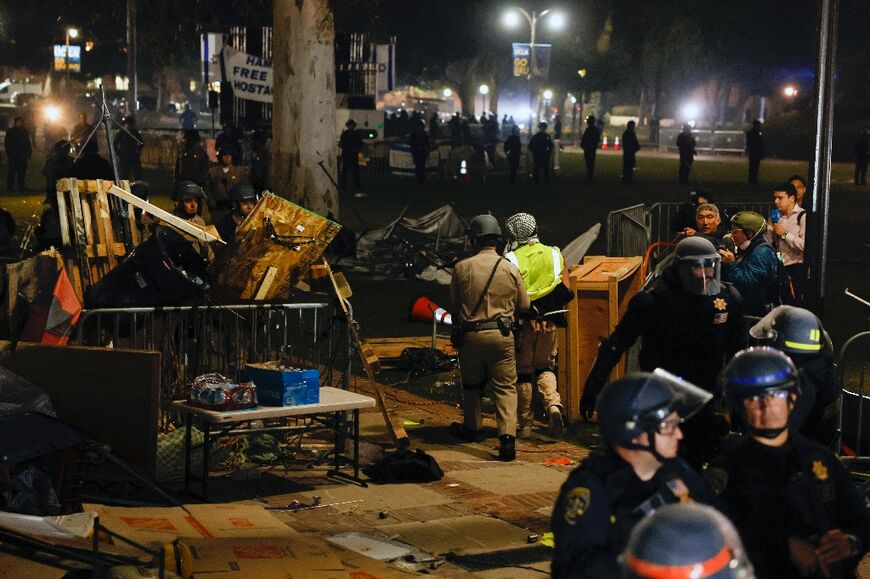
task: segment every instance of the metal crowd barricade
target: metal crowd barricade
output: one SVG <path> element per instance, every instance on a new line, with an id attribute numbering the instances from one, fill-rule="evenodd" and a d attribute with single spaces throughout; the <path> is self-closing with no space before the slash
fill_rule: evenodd
<path id="1" fill-rule="evenodd" d="M 323 385 L 333 385 L 333 368 L 346 357 L 347 347 L 340 341 L 349 339 L 346 332 L 337 333 L 334 324 L 334 304 L 325 302 L 316 302 L 245 305 L 101 309 L 83 311 L 71 342 L 77 345 L 161 351 L 163 355 L 161 379 L 161 408 L 166 411 L 173 400 L 186 397 L 188 384 L 198 375 L 210 372 L 218 372 L 236 380 L 240 379 L 246 363 L 280 359 L 293 366 L 320 369 Z M 346 372 L 342 372 L 342 381 L 347 379 Z"/>
<path id="2" fill-rule="evenodd" d="M 625 256 L 643 256 L 650 241 L 650 232 L 647 223 L 648 210 L 644 204 L 639 204 L 607 213 L 607 254 L 612 257 Z"/>
<path id="3" fill-rule="evenodd" d="M 840 422 L 841 444 L 849 447 L 855 454 L 847 453 L 865 461 L 870 460 L 870 455 L 866 454 L 870 432 L 864 428 L 870 414 L 870 330 L 855 335 L 845 342 L 839 354 L 839 378 L 843 388 L 840 410 Z"/>

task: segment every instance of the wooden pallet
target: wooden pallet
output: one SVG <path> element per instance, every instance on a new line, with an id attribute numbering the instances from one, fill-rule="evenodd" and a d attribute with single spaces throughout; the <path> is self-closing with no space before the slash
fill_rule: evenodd
<path id="1" fill-rule="evenodd" d="M 114 182 L 103 180 L 79 180 L 71 179 L 59 179 L 56 186 L 64 260 L 74 288 L 81 301 L 85 287 L 97 282 L 121 261 L 127 253 L 122 239 L 118 239 L 112 223 L 112 211 L 107 192 Z M 128 213 L 129 228 L 133 245 L 137 245 L 141 241 L 132 208 Z M 130 186 L 128 181 L 122 181 L 120 186 L 129 192 Z"/>

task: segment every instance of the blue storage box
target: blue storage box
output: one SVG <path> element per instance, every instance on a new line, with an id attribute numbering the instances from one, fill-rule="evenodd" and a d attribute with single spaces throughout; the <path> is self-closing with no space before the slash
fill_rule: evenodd
<path id="1" fill-rule="evenodd" d="M 320 382 L 320 374 L 318 369 L 282 369 L 278 363 L 272 362 L 247 364 L 244 375 L 246 380 L 253 381 L 256 387 L 258 401 L 261 406 L 279 406 L 283 407 L 315 404 L 319 402 Z"/>

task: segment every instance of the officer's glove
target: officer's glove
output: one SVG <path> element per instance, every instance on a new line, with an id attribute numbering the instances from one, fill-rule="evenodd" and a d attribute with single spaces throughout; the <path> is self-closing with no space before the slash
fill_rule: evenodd
<path id="1" fill-rule="evenodd" d="M 583 394 L 580 401 L 580 414 L 583 419 L 588 422 L 592 418 L 595 411 L 598 396 L 606 381 L 606 377 L 601 378 L 594 371 L 588 378 L 584 388 Z"/>

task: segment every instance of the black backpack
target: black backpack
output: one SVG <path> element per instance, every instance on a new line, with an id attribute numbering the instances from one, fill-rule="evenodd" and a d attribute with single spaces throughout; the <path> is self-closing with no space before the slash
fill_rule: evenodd
<path id="1" fill-rule="evenodd" d="M 797 298 L 792 280 L 782 261 L 773 246 L 766 242 L 761 245 L 766 245 L 771 248 L 776 256 L 776 278 L 775 283 L 772 288 L 772 294 L 769 298 L 768 302 L 774 307 L 781 305 L 797 306 Z"/>
<path id="2" fill-rule="evenodd" d="M 375 482 L 382 483 L 429 482 L 441 479 L 444 473 L 434 458 L 420 449 L 413 451 L 406 449 L 400 449 L 392 453 L 386 454 L 381 461 L 363 468 L 363 472 Z"/>

